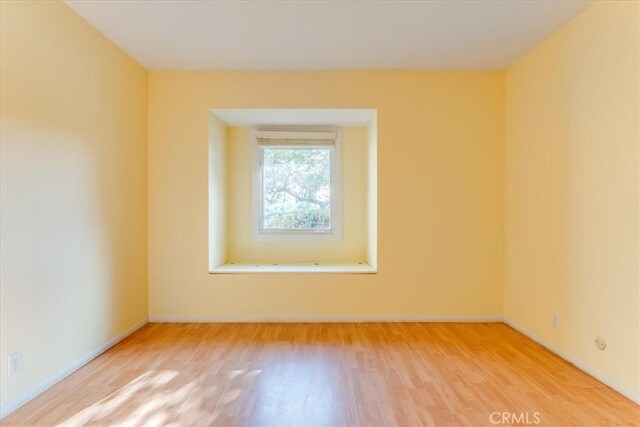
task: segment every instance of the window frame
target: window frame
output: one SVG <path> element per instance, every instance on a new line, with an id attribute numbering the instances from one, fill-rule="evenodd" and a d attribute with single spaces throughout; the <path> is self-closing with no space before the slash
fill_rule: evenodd
<path id="1" fill-rule="evenodd" d="M 314 243 L 337 242 L 342 240 L 342 201 L 342 131 L 336 128 L 307 130 L 304 131 L 278 128 L 265 130 L 259 129 L 253 129 L 252 136 L 252 170 L 253 174 L 252 185 L 252 228 L 253 240 L 258 242 L 293 243 Z M 270 147 L 260 147 L 258 136 L 267 133 L 282 135 L 290 134 L 293 139 L 299 139 L 300 135 L 304 135 L 304 139 L 311 141 L 315 139 L 313 134 L 317 134 L 317 139 L 329 132 L 335 135 L 334 144 L 294 143 L 284 143 L 271 148 L 281 148 L 285 146 L 304 148 L 328 148 L 330 152 L 331 230 L 274 230 L 262 228 L 264 208 L 263 203 L 263 166 L 264 150 Z"/>

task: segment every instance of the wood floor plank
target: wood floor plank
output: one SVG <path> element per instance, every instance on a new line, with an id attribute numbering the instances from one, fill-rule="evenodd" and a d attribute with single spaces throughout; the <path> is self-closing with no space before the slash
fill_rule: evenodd
<path id="1" fill-rule="evenodd" d="M 152 426 L 391 426 L 395 425 L 492 426 L 492 412 L 508 412 L 535 421 L 534 413 L 538 414 L 540 425 L 571 426 L 619 425 L 640 427 L 640 407 L 504 324 L 410 323 L 245 323 L 241 324 L 149 324 L 2 421 L 3 426 L 147 425 Z"/>

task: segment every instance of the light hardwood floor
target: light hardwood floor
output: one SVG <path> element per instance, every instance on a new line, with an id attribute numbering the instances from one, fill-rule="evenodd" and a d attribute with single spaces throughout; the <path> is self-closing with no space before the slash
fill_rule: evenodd
<path id="1" fill-rule="evenodd" d="M 345 425 L 380 426 L 402 425 L 475 426 L 491 425 L 491 413 L 506 412 L 528 417 L 530 424 L 540 418 L 540 425 L 640 425 L 640 407 L 551 353 L 504 324 L 404 323 L 273 324 L 149 324 L 54 387 L 3 420 L 2 425 L 95 425 L 204 426 L 208 425 L 303 426 Z M 494 422 L 502 416 L 493 414 Z"/>

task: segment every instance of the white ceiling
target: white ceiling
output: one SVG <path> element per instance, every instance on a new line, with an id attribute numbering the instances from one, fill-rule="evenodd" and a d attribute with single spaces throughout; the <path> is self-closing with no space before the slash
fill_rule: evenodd
<path id="1" fill-rule="evenodd" d="M 67 4 L 146 68 L 154 70 L 297 70 L 342 69 L 504 69 L 590 4 L 591 0 L 520 0 L 344 1 L 279 1 L 257 0 L 244 1 L 182 0 L 66 0 Z"/>

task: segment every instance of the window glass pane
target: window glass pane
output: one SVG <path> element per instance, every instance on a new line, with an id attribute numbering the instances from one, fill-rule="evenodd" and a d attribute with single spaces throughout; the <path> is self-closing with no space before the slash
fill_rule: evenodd
<path id="1" fill-rule="evenodd" d="M 331 225 L 331 163 L 330 149 L 324 148 L 269 148 L 263 150 L 263 221 L 262 228 L 268 230 L 331 230 Z"/>

